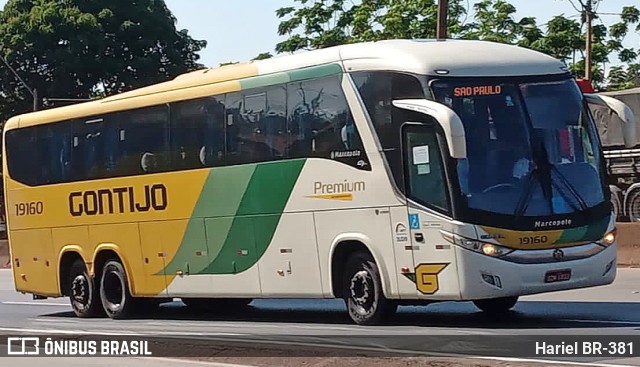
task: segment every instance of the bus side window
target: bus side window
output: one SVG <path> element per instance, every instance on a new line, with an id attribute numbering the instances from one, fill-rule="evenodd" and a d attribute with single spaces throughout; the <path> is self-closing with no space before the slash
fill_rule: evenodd
<path id="1" fill-rule="evenodd" d="M 204 128 L 203 137 L 204 135 L 204 142 L 198 153 L 200 164 L 207 167 L 223 165 L 225 157 L 225 115 L 224 96 L 210 97 L 203 100 L 203 115 L 202 119 Z"/>
<path id="2" fill-rule="evenodd" d="M 119 132 L 120 138 L 120 160 L 118 164 L 119 175 L 131 175 L 166 171 L 169 166 L 169 115 L 167 106 L 157 106 L 123 113 L 118 116 L 119 123 L 121 128 Z"/>
<path id="3" fill-rule="evenodd" d="M 104 149 L 103 146 L 102 125 L 104 120 L 100 118 L 76 120 L 72 124 L 72 165 L 71 180 L 80 180 L 100 178 L 103 159 L 102 153 Z"/>
<path id="4" fill-rule="evenodd" d="M 220 97 L 209 97 L 174 103 L 171 106 L 171 170 L 194 169 L 221 165 L 224 158 L 224 104 L 219 101 Z"/>
<path id="5" fill-rule="evenodd" d="M 363 144 L 359 135 L 352 115 L 341 87 L 339 77 L 328 77 L 290 84 L 288 90 L 288 110 L 289 154 L 290 158 L 315 157 L 342 160 L 334 157 L 346 156 L 356 158 L 344 162 L 355 166 L 359 160 L 364 160 Z M 360 154 L 335 154 L 341 152 L 352 152 L 360 150 Z"/>
<path id="6" fill-rule="evenodd" d="M 36 132 L 35 128 L 23 128 L 25 129 L 11 130 L 6 133 L 8 169 L 12 178 L 20 182 L 30 185 L 38 184 L 38 171 L 32 169 L 37 166 L 37 154 L 35 149 L 37 149 Z"/>
<path id="7" fill-rule="evenodd" d="M 287 156 L 287 136 L 286 126 L 287 104 L 286 86 L 277 86 L 267 89 L 266 93 L 266 111 L 261 121 L 261 125 L 264 133 L 265 143 L 272 154 L 272 159 L 281 159 Z"/>

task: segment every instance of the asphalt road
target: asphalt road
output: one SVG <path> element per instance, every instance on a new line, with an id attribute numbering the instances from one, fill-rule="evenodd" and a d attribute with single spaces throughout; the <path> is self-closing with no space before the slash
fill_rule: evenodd
<path id="1" fill-rule="evenodd" d="M 10 271 L 0 269 L 0 333 L 6 334 L 14 332 L 43 333 L 53 332 L 80 333 L 129 334 L 161 336 L 176 336 L 189 340 L 207 340 L 228 341 L 249 339 L 255 341 L 263 340 L 278 341 L 285 345 L 328 345 L 344 347 L 364 347 L 381 350 L 424 352 L 437 355 L 433 348 L 425 349 L 416 342 L 418 336 L 468 338 L 489 340 L 498 336 L 515 336 L 527 338 L 544 335 L 592 335 L 602 337 L 606 335 L 640 337 L 640 269 L 619 269 L 616 281 L 610 286 L 523 297 L 510 315 L 497 319 L 482 314 L 470 303 L 442 303 L 421 307 L 401 307 L 397 315 L 385 325 L 370 327 L 353 326 L 346 314 L 344 304 L 337 300 L 255 300 L 244 314 L 190 314 L 180 301 L 163 305 L 157 313 L 136 320 L 78 319 L 73 316 L 67 299 L 52 299 L 35 301 L 14 291 Z M 544 356 L 539 359 L 640 366 L 640 358 L 611 358 L 605 357 L 588 358 L 575 357 L 563 358 Z M 143 366 L 141 359 L 129 365 Z M 148 365 L 159 365 L 156 360 Z M 508 341 L 502 347 L 508 348 Z"/>

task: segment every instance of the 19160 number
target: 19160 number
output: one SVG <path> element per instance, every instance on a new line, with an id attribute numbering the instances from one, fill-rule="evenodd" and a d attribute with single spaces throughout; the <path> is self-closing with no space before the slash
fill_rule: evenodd
<path id="1" fill-rule="evenodd" d="M 40 201 L 35 202 L 19 203 L 15 204 L 16 216 L 30 216 L 39 215 L 43 214 L 44 208 L 44 204 Z"/>
<path id="2" fill-rule="evenodd" d="M 520 244 L 522 245 L 539 244 L 543 244 L 548 242 L 548 237 L 544 235 L 539 235 L 541 236 L 534 236 L 520 237 Z"/>

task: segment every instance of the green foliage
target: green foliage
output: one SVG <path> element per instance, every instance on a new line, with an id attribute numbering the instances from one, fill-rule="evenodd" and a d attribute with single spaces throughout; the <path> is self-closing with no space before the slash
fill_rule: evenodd
<path id="1" fill-rule="evenodd" d="M 200 68 L 198 52 L 206 46 L 206 42 L 192 39 L 187 31 L 175 29 L 176 19 L 162 0 L 113 1 L 109 0 L 9 0 L 0 14 L 0 52 L 30 87 L 37 89 L 39 95 L 44 98 L 86 98 L 107 95 L 170 79 L 181 73 Z M 31 96 L 4 65 L 0 64 L 0 121 L 12 115 L 30 110 L 32 105 Z"/>
<path id="2" fill-rule="evenodd" d="M 252 59 L 252 61 L 257 60 L 263 60 L 272 58 L 273 56 L 271 53 L 267 52 L 265 53 L 261 53 Z"/>
<path id="3" fill-rule="evenodd" d="M 276 14 L 282 20 L 278 29 L 278 35 L 289 37 L 275 47 L 277 52 L 293 52 L 303 49 L 318 49 L 346 43 L 387 39 L 435 38 L 437 16 L 437 1 L 433 0 L 363 0 L 356 2 L 341 0 L 293 0 L 294 6 L 277 9 Z M 582 77 L 584 73 L 585 44 L 586 40 L 584 22 L 586 15 L 583 11 L 577 20 L 561 15 L 555 16 L 542 28 L 533 17 L 516 18 L 516 8 L 506 0 L 483 0 L 473 3 L 471 11 L 465 8 L 467 1 L 454 0 L 449 3 L 449 38 L 477 39 L 518 45 L 546 53 L 567 63 L 576 76 Z M 631 64 L 639 58 L 638 50 L 623 48 L 623 40 L 630 31 L 640 31 L 640 12 L 637 7 L 627 6 L 622 9 L 619 22 L 608 28 L 596 20 L 593 24 L 592 80 L 598 87 L 605 84 L 604 66 L 614 54 L 622 62 Z M 600 1 L 593 0 L 594 6 Z"/>
<path id="4" fill-rule="evenodd" d="M 294 3 L 299 3 L 301 7 L 286 7 L 278 9 L 276 13 L 279 18 L 283 19 L 278 28 L 278 35 L 290 37 L 276 46 L 276 52 L 293 52 L 304 49 L 318 49 L 348 43 L 398 38 L 435 38 L 437 15 L 437 2 L 433 0 L 363 0 L 357 4 L 351 1 L 337 0 L 325 0 L 311 2 L 307 0 L 294 0 Z M 461 0 L 450 0 L 449 32 L 453 34 L 461 34 L 465 28 L 460 19 L 466 12 Z"/>

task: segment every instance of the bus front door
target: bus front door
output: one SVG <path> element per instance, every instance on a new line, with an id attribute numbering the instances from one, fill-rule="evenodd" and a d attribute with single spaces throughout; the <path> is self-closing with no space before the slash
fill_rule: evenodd
<path id="1" fill-rule="evenodd" d="M 400 287 L 401 291 L 407 291 L 406 282 L 411 281 L 413 288 L 411 296 L 425 299 L 444 300 L 460 299 L 460 295 L 455 247 L 443 237 L 443 233 L 450 233 L 454 231 L 453 210 L 450 193 L 452 189 L 448 179 L 446 163 L 450 154 L 446 133 L 446 127 L 451 125 L 451 120 L 441 121 L 443 114 L 414 113 L 421 112 L 419 101 L 411 113 L 407 114 L 411 119 L 403 123 L 401 137 L 404 173 L 404 190 L 407 201 L 408 231 L 413 260 L 412 267 L 408 272 L 406 266 L 401 269 L 405 279 L 398 280 L 406 285 Z M 430 106 L 435 102 L 424 101 Z M 446 106 L 436 105 L 437 108 Z"/>

